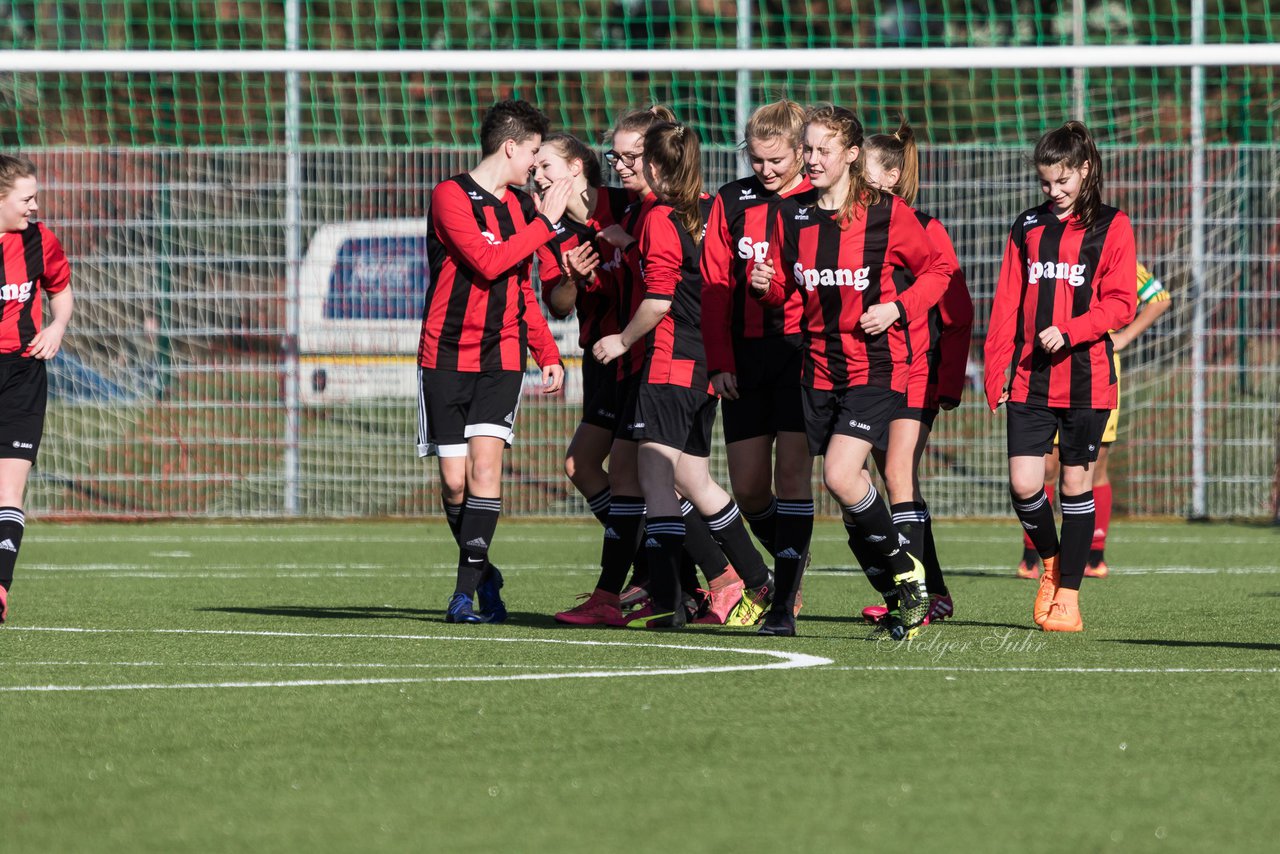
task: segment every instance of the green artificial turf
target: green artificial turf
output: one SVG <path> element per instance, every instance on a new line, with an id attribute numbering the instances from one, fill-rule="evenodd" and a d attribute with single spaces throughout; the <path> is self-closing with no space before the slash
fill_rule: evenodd
<path id="1" fill-rule="evenodd" d="M 506 574 L 510 624 L 456 627 L 441 622 L 457 554 L 440 519 L 417 523 L 29 525 L 0 650 L 0 849 L 13 852 L 338 851 L 540 852 L 1111 851 L 1269 851 L 1280 829 L 1276 733 L 1280 731 L 1280 532 L 1264 527 L 1118 522 L 1108 551 L 1113 577 L 1084 584 L 1082 635 L 1047 635 L 1030 629 L 1034 584 L 1012 577 L 1021 539 L 1013 523 L 938 523 L 937 537 L 956 603 L 956 617 L 904 645 L 879 639 L 853 615 L 874 598 L 864 578 L 851 572 L 839 524 L 819 521 L 797 639 L 763 638 L 745 630 L 704 627 L 679 633 L 560 628 L 549 617 L 593 585 L 600 529 L 585 523 L 503 521 L 493 555 Z"/>

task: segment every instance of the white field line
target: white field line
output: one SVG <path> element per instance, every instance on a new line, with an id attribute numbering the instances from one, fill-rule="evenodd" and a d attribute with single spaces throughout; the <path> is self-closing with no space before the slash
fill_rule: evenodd
<path id="1" fill-rule="evenodd" d="M 905 666 L 857 666 L 832 666 L 824 670 L 843 671 L 876 672 L 1005 673 L 1099 674 L 1280 674 L 1280 668 L 1170 668 L 1040 667 Z"/>
<path id="2" fill-rule="evenodd" d="M 468 664 L 325 662 L 169 662 L 143 661 L 16 661 L 0 662 L 0 670 L 11 667 L 147 667 L 168 668 L 172 667 L 195 668 L 199 667 L 220 668 L 262 668 L 369 669 L 560 669 L 580 668 L 584 665 L 528 664 Z M 599 669 L 653 669 L 658 665 L 589 665 Z"/>
<path id="3" fill-rule="evenodd" d="M 378 564 L 259 564 L 260 572 L 244 572 L 245 563 L 203 565 L 186 569 L 169 565 L 128 563 L 50 564 L 22 567 L 22 580 L 82 578 L 201 579 L 226 579 L 411 578 L 415 579 L 454 578 L 456 562 L 425 563 L 419 569 L 407 569 L 402 565 Z M 1225 567 L 1141 565 L 1110 568 L 1115 575 L 1183 574 L 1194 575 L 1268 575 L 1280 573 L 1280 566 L 1243 566 Z M 525 572 L 568 577 L 599 575 L 596 567 L 567 568 L 562 564 L 504 564 L 503 573 L 507 576 L 518 576 Z M 1013 576 L 1008 563 L 952 565 L 944 568 L 954 573 L 977 572 L 994 572 Z M 854 568 L 840 570 L 811 568 L 805 574 L 843 576 L 859 573 Z"/>
<path id="4" fill-rule="evenodd" d="M 496 675 L 314 680 L 211 682 L 171 684 L 155 683 L 133 683 L 102 685 L 33 685 L 0 687 L 0 693 L 59 692 L 183 689 L 266 688 L 452 682 L 536 681 L 578 678 L 607 678 L 780 670 L 830 665 L 831 659 L 806 654 L 774 650 L 613 641 L 595 641 L 536 638 L 494 638 L 490 637 L 341 633 L 314 633 L 271 631 L 174 629 L 99 629 L 76 627 L 10 627 L 19 631 L 91 634 L 144 634 L 300 638 L 429 641 L 463 641 L 489 643 L 530 643 L 590 647 L 618 647 L 681 650 L 705 653 L 728 653 L 766 657 L 773 660 L 762 664 L 672 668 L 666 667 L 631 668 L 620 670 L 596 669 L 555 673 L 540 672 Z"/>

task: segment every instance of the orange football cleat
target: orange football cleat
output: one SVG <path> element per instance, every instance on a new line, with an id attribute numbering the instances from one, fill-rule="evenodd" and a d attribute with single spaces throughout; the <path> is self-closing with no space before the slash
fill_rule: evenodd
<path id="1" fill-rule="evenodd" d="M 1043 559 L 1044 569 L 1041 575 L 1033 607 L 1033 618 L 1038 625 L 1042 625 L 1048 614 L 1058 589 L 1059 581 L 1058 563 L 1059 555 Z"/>

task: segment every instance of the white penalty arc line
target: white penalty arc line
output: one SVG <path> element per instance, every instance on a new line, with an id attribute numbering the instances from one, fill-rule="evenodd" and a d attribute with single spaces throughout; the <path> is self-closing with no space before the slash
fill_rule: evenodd
<path id="1" fill-rule="evenodd" d="M 1003 673 L 1099 674 L 1280 674 L 1280 668 L 1145 668 L 1031 667 L 1016 667 L 937 666 L 848 665 L 824 668 L 833 671 L 878 672 Z"/>
<path id="2" fill-rule="evenodd" d="M 495 682 L 678 675 L 797 669 L 833 664 L 831 659 L 801 653 L 749 648 L 710 647 L 681 644 L 529 638 L 506 638 L 393 634 L 317 633 L 271 631 L 175 629 L 97 629 L 77 627 L 15 627 L 5 630 L 94 634 L 162 634 L 304 638 L 431 641 L 465 641 L 499 643 L 535 643 L 573 646 L 665 649 L 712 653 L 733 653 L 768 657 L 774 660 L 764 664 L 732 665 L 709 667 L 659 668 L 616 670 L 588 670 L 558 673 L 533 673 L 463 676 L 312 680 L 200 682 L 196 683 L 139 683 L 100 685 L 52 685 L 0 686 L 0 693 L 115 691 L 136 690 L 246 688 L 269 688 L 457 682 Z"/>

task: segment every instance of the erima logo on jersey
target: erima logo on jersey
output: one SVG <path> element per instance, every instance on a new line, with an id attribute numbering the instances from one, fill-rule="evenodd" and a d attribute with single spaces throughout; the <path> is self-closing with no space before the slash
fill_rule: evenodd
<path id="1" fill-rule="evenodd" d="M 869 285 L 870 266 L 862 267 L 855 270 L 844 268 L 835 269 L 825 268 L 816 269 L 804 267 L 802 263 L 798 262 L 793 266 L 793 275 L 797 285 L 801 285 L 811 292 L 820 286 L 851 287 L 860 292 L 866 290 Z"/>
<path id="2" fill-rule="evenodd" d="M 800 207 L 793 216 L 793 220 L 798 221 L 805 221 L 809 220 L 809 207 Z"/>
<path id="3" fill-rule="evenodd" d="M 468 196 L 473 200 L 479 201 L 483 201 L 483 196 L 479 194 L 474 191 L 468 191 Z"/>
<path id="4" fill-rule="evenodd" d="M 752 200 L 757 198 L 753 190 L 749 189 L 744 189 L 739 199 L 740 201 L 745 200 Z"/>
<path id="5" fill-rule="evenodd" d="M 739 258 L 746 260 L 753 260 L 757 263 L 763 263 L 767 258 L 770 246 L 769 241 L 754 241 L 749 237 L 742 237 L 737 245 L 737 253 Z"/>
<path id="6" fill-rule="evenodd" d="M 1027 267 L 1027 277 L 1029 285 L 1037 283 L 1042 279 L 1051 279 L 1066 280 L 1071 287 L 1081 287 L 1085 282 L 1086 264 L 1077 264 L 1073 265 L 1063 262 L 1045 262 L 1029 261 Z"/>
<path id="7" fill-rule="evenodd" d="M 482 231 L 481 234 L 491 245 L 498 245 L 502 242 L 490 232 L 486 231 Z"/>
<path id="8" fill-rule="evenodd" d="M 1024 225 L 1031 225 L 1037 223 L 1037 216 L 1033 214 L 1029 214 L 1024 220 Z"/>
<path id="9" fill-rule="evenodd" d="M 0 298 L 6 301 L 15 300 L 19 302 L 25 302 L 29 300 L 34 290 L 34 280 L 21 283 L 7 284 L 0 286 Z"/>

